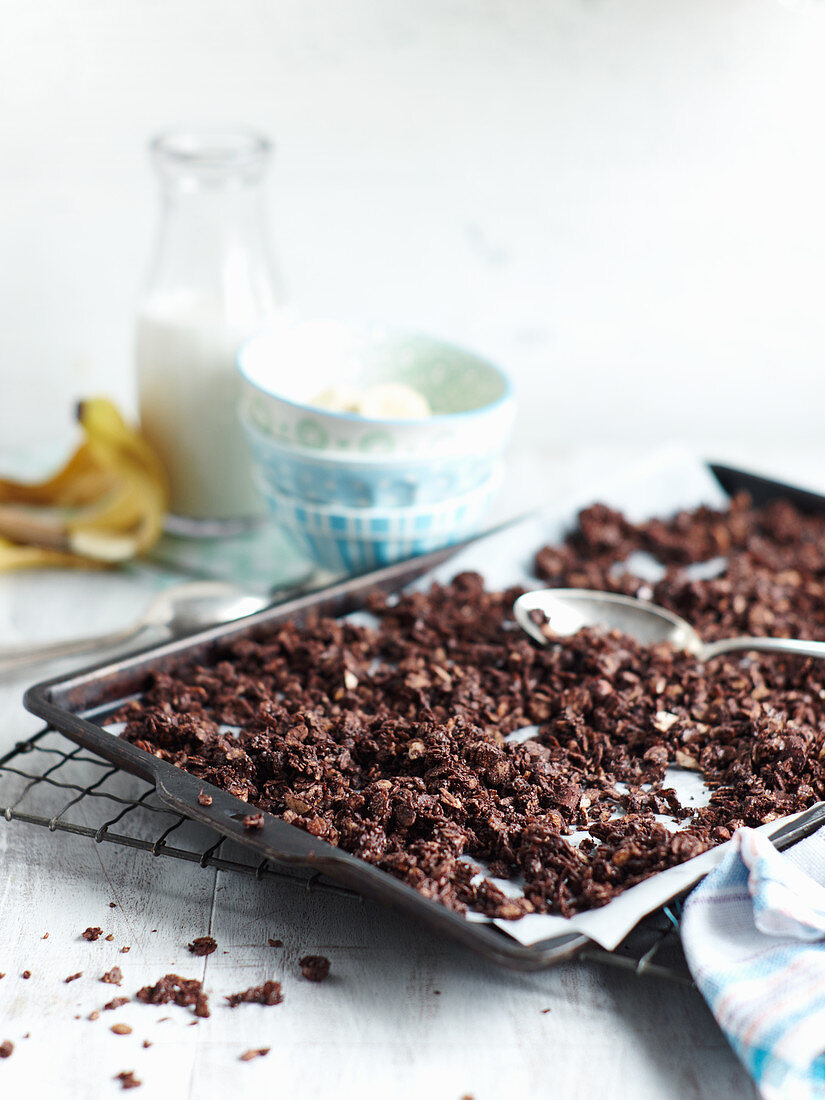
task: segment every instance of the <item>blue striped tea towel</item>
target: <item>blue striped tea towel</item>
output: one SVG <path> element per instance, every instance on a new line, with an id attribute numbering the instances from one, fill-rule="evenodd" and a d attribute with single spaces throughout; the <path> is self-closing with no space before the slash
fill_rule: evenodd
<path id="1" fill-rule="evenodd" d="M 825 885 L 825 828 L 781 855 L 765 836 L 746 828 L 735 833 L 730 852 L 687 899 L 680 928 L 686 957 L 695 980 L 725 1034 L 767 1100 L 825 1100 Z"/>

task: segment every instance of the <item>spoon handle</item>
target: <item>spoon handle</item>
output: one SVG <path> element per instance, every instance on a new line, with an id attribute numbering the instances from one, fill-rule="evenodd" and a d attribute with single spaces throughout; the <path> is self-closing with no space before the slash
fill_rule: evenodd
<path id="1" fill-rule="evenodd" d="M 721 640 L 703 645 L 701 654 L 702 660 L 706 661 L 725 653 L 744 650 L 781 653 L 820 658 L 825 658 L 825 642 L 779 638 L 744 636 Z"/>
<path id="2" fill-rule="evenodd" d="M 4 647 L 0 647 L 0 674 L 32 664 L 65 656 L 84 653 L 98 649 L 113 646 L 130 639 L 145 629 L 147 624 L 139 623 L 118 631 L 53 643 L 29 643 Z"/>

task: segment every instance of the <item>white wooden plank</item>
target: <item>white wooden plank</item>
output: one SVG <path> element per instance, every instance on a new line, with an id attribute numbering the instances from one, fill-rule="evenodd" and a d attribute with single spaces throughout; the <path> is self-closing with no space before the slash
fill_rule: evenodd
<path id="1" fill-rule="evenodd" d="M 277 1081 L 279 1092 L 320 1096 L 475 1096 L 479 1100 L 517 1090 L 533 1096 L 578 1095 L 585 1083 L 611 1075 L 611 1096 L 750 1097 L 755 1093 L 697 995 L 669 984 L 577 964 L 537 975 L 516 975 L 497 969 L 377 908 L 270 882 L 260 882 L 15 824 L 4 830 L 1 968 L 7 972 L 0 986 L 0 1031 L 16 1043 L 15 1055 L 0 1066 L 4 1087 L 23 1090 L 33 1072 L 45 1091 L 79 1098 L 123 1069 L 136 1069 L 147 1097 L 228 1089 L 250 1097 L 266 1082 Z M 168 972 L 204 977 L 214 1005 L 212 1017 L 192 1028 L 189 1010 L 132 1004 L 91 1023 L 84 1017 L 120 991 L 96 980 L 111 964 L 122 967 L 124 995 Z M 283 981 L 283 1005 L 224 1007 L 221 997 L 268 978 Z M 324 953 L 333 961 L 328 982 L 316 986 L 300 977 L 298 959 L 305 953 Z M 211 932 L 219 942 L 216 954 L 195 960 L 185 947 L 191 937 Z M 115 941 L 88 943 L 78 936 L 91 923 L 115 933 Z M 271 1046 L 267 1059 L 239 1064 L 243 1049 Z M 118 1038 L 107 1029 L 116 1019 L 133 1025 L 134 1034 Z M 62 979 L 79 969 L 85 976 L 67 986 Z M 268 947 L 269 937 L 284 939 L 283 949 Z M 25 967 L 33 972 L 27 983 L 18 976 Z M 144 1052 L 143 1037 L 155 1044 Z"/>

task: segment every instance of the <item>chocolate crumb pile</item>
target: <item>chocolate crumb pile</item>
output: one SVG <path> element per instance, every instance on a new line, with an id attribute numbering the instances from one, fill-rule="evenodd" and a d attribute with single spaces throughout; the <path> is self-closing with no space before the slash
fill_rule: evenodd
<path id="1" fill-rule="evenodd" d="M 130 1089 L 140 1087 L 142 1083 L 139 1079 L 136 1078 L 133 1071 L 124 1071 L 116 1075 L 115 1079 L 120 1081 L 123 1089 Z"/>
<path id="2" fill-rule="evenodd" d="M 230 1006 L 234 1008 L 243 1003 L 256 1003 L 269 1006 L 283 1003 L 283 998 L 280 982 L 267 980 L 260 986 L 250 988 L 243 992 L 229 995 L 225 998 Z"/>
<path id="3" fill-rule="evenodd" d="M 206 956 L 215 952 L 217 948 L 217 942 L 212 936 L 202 936 L 194 939 L 188 946 L 188 950 L 193 954 L 197 956 Z"/>
<path id="4" fill-rule="evenodd" d="M 208 996 L 203 990 L 202 983 L 195 979 L 186 979 L 174 974 L 168 974 L 160 978 L 155 985 L 141 988 L 136 995 L 142 1003 L 157 1005 L 172 1002 L 182 1007 L 193 1006 L 195 1015 L 202 1018 L 209 1017 Z"/>
<path id="5" fill-rule="evenodd" d="M 520 589 L 488 592 L 478 574 L 463 573 L 448 584 L 388 601 L 378 593 L 368 603 L 378 622 L 376 628 L 319 618 L 270 626 L 255 637 L 218 642 L 209 666 L 187 665 L 157 674 L 145 697 L 121 710 L 127 740 L 251 804 L 375 865 L 452 909 L 511 919 L 530 912 L 574 913 L 604 904 L 620 891 L 728 839 L 739 825 L 756 826 L 807 807 L 825 794 L 825 664 L 804 658 L 737 653 L 702 664 L 668 646 L 643 647 L 616 633 L 586 631 L 539 649 L 514 625 L 510 608 Z M 564 545 L 543 547 L 535 557 L 536 574 L 545 585 L 596 588 L 649 598 L 689 619 L 707 641 L 740 633 L 825 639 L 825 518 L 803 516 L 785 501 L 758 508 L 738 497 L 725 512 L 702 508 L 638 525 L 601 504 L 585 509 Z M 712 793 L 709 805 L 693 812 L 665 782 L 665 769 L 671 765 L 700 771 Z M 648 551 L 666 568 L 662 579 L 650 586 L 622 565 L 633 551 Z M 507 898 L 492 882 L 478 879 L 467 857 L 486 862 L 495 876 L 523 880 L 523 897 Z M 505 742 L 506 735 L 535 723 L 537 734 L 522 743 Z M 698 580 L 688 567 L 699 561 L 717 565 Z M 659 813 L 682 825 L 672 832 L 654 819 Z M 587 834 L 579 846 L 567 839 L 574 830 Z M 241 728 L 237 735 L 219 731 L 220 723 Z"/>
<path id="6" fill-rule="evenodd" d="M 324 956 L 310 955 L 303 957 L 298 961 L 304 978 L 310 981 L 317 982 L 323 981 L 328 977 L 330 969 L 330 960 Z"/>

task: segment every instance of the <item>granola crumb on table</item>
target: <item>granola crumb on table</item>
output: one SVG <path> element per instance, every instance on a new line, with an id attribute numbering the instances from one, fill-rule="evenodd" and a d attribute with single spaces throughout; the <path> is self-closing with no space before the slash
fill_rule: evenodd
<path id="1" fill-rule="evenodd" d="M 303 957 L 298 961 L 304 978 L 310 981 L 317 982 L 323 981 L 328 977 L 330 969 L 330 960 L 324 956 L 316 955 L 309 955 Z"/>
<path id="2" fill-rule="evenodd" d="M 193 1007 L 195 1016 L 205 1018 L 209 1017 L 208 995 L 204 992 L 202 982 L 196 979 L 186 979 L 174 974 L 166 974 L 153 985 L 141 988 L 136 995 L 141 1002 L 154 1005 L 172 1003 L 184 1007 Z"/>
<path id="3" fill-rule="evenodd" d="M 245 991 L 224 997 L 231 1008 L 246 1003 L 254 1003 L 271 1006 L 283 1003 L 281 984 L 277 981 L 267 980 L 262 985 L 251 987 Z"/>
<path id="4" fill-rule="evenodd" d="M 188 945 L 188 950 L 193 954 L 200 957 L 214 953 L 217 949 L 217 942 L 212 936 L 202 936 L 194 938 Z"/>
<path id="5" fill-rule="evenodd" d="M 133 1071 L 123 1071 L 115 1076 L 115 1079 L 120 1081 L 123 1089 L 130 1089 L 140 1087 L 142 1083 L 141 1080 L 137 1079 Z"/>

